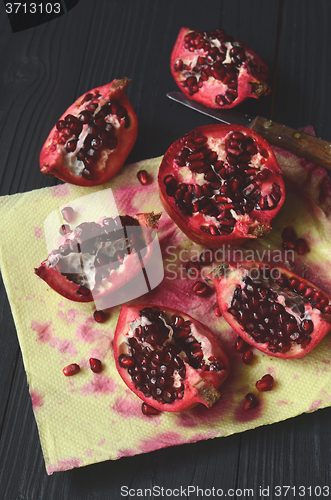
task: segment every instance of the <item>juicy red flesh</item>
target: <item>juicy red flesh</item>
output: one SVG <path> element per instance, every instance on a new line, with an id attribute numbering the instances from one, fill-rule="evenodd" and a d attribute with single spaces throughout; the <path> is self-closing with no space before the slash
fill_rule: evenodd
<path id="1" fill-rule="evenodd" d="M 89 363 L 90 361 L 90 366 L 91 370 L 95 373 L 100 373 L 102 370 L 102 364 L 100 360 L 96 358 L 90 358 Z"/>
<path id="2" fill-rule="evenodd" d="M 163 186 L 166 196 L 173 199 L 171 203 L 175 205 L 182 218 L 188 216 L 194 221 L 195 214 L 201 214 L 206 219 L 206 223 L 200 225 L 199 230 L 213 237 L 222 236 L 226 237 L 233 233 L 238 220 L 243 219 L 245 215 L 253 212 L 262 219 L 265 215 L 279 208 L 283 201 L 283 183 L 278 170 L 277 175 L 264 164 L 269 155 L 264 143 L 260 144 L 256 137 L 236 130 L 227 134 L 224 146 L 225 150 L 225 158 L 221 160 L 216 151 L 209 148 L 207 136 L 200 129 L 196 129 L 179 140 L 174 160 L 178 173 L 168 174 L 162 180 Z M 203 185 L 196 182 L 185 182 L 180 180 L 181 171 L 184 167 L 188 168 L 196 178 L 199 173 L 203 178 Z M 210 250 L 206 250 L 202 256 L 201 264 L 212 262 L 213 257 Z M 260 163 L 256 164 L 255 156 L 260 153 Z"/>
<path id="3" fill-rule="evenodd" d="M 258 85 L 260 85 L 259 90 L 255 95 L 269 93 L 270 89 L 265 83 L 268 73 L 268 69 L 264 62 L 246 45 L 230 36 L 223 30 L 206 31 L 186 30 L 185 36 L 182 35 L 184 28 L 179 35 L 171 57 L 171 70 L 176 82 L 185 93 L 194 100 L 201 100 L 197 96 L 210 92 L 210 96 L 204 103 L 213 107 L 232 107 L 245 98 L 254 95 Z M 238 87 L 241 77 L 240 71 L 242 67 L 251 74 L 250 83 L 246 82 L 247 88 L 244 95 L 238 96 Z"/>
<path id="4" fill-rule="evenodd" d="M 220 372 L 225 369 L 224 363 L 220 357 L 212 356 L 205 360 L 201 344 L 194 336 L 191 330 L 191 322 L 178 315 L 173 315 L 169 320 L 158 307 L 144 307 L 140 312 L 140 317 L 147 322 L 144 326 L 140 324 L 135 328 L 133 337 L 127 338 L 128 354 L 121 353 L 118 360 L 120 367 L 126 369 L 137 391 L 141 391 L 145 397 L 151 398 L 151 403 L 153 407 L 153 400 L 161 404 L 171 403 L 184 398 L 184 383 L 186 376 L 186 367 L 183 359 L 194 368 L 206 371 Z M 169 343 L 169 329 L 173 330 L 172 339 Z"/>
<path id="5" fill-rule="evenodd" d="M 80 372 L 80 367 L 78 364 L 74 363 L 70 364 L 63 368 L 63 372 L 65 376 L 71 376 L 75 375 Z"/>
<path id="6" fill-rule="evenodd" d="M 261 379 L 256 382 L 256 388 L 257 388 L 259 392 L 263 392 L 272 390 L 274 383 L 274 378 L 269 374 L 265 374 Z"/>
<path id="7" fill-rule="evenodd" d="M 314 327 L 313 321 L 305 316 L 305 304 L 309 302 L 322 312 L 326 312 L 330 309 L 329 299 L 319 291 L 302 286 L 298 280 L 289 278 L 280 272 L 274 280 L 271 276 L 261 279 L 253 279 L 247 275 L 243 280 L 242 286 L 238 285 L 235 290 L 231 302 L 231 306 L 228 310 L 252 337 L 258 343 L 268 343 L 268 350 L 273 353 L 285 353 L 290 350 L 292 343 L 300 344 L 303 349 L 310 343 Z M 277 302 L 277 298 L 283 298 L 286 305 L 294 314 L 287 311 L 282 303 Z"/>

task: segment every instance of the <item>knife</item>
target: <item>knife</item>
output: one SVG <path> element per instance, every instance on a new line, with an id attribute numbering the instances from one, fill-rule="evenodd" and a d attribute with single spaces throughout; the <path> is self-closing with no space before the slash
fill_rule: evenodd
<path id="1" fill-rule="evenodd" d="M 226 124 L 235 124 L 245 126 L 255 131 L 267 140 L 271 144 L 287 149 L 304 158 L 327 169 L 331 170 L 331 141 L 326 141 L 301 131 L 293 129 L 265 118 L 258 116 L 254 117 L 237 111 L 233 109 L 217 109 L 209 108 L 201 104 L 190 99 L 181 92 L 169 92 L 167 97 L 186 106 L 191 108 Z"/>

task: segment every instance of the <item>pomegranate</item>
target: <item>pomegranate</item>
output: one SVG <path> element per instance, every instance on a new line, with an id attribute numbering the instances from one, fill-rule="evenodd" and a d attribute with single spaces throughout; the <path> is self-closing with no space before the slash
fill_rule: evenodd
<path id="1" fill-rule="evenodd" d="M 141 399 L 155 410 L 176 412 L 188 409 L 200 403 L 210 408 L 220 398 L 220 394 L 217 389 L 227 376 L 229 372 L 229 362 L 219 342 L 208 328 L 188 315 L 173 309 L 141 304 L 136 304 L 129 306 L 122 306 L 114 338 L 114 353 L 116 365 L 120 375 L 129 388 Z"/>
<path id="2" fill-rule="evenodd" d="M 92 186 L 104 183 L 114 176 L 123 165 L 135 142 L 137 135 L 138 124 L 136 115 L 124 91 L 130 80 L 126 78 L 120 80 L 114 80 L 110 83 L 87 92 L 76 100 L 59 119 L 51 131 L 40 153 L 40 166 L 42 173 L 54 176 L 66 182 L 82 186 Z"/>
<path id="3" fill-rule="evenodd" d="M 271 91 L 266 82 L 268 74 L 268 67 L 260 57 L 244 43 L 230 36 L 222 29 L 209 32 L 181 28 L 171 55 L 171 72 L 178 86 L 190 98 L 212 108 L 230 108 L 237 105 L 248 97 L 258 98 L 263 95 L 268 95 Z"/>
<path id="4" fill-rule="evenodd" d="M 98 301 L 98 307 L 108 295 L 116 292 L 138 274 L 150 258 L 153 251 L 152 230 L 156 227 L 161 214 L 147 213 L 149 214 L 137 214 L 134 218 L 128 215 L 112 217 L 104 217 L 100 222 L 85 222 L 79 225 L 72 231 L 62 237 L 60 246 L 51 252 L 46 260 L 35 269 L 35 273 L 47 283 L 53 289 L 68 299 L 80 302 Z M 94 316 L 96 321 L 108 319 L 106 313 L 99 310 Z"/>
<path id="5" fill-rule="evenodd" d="M 244 262 L 236 264 L 223 263 L 210 274 L 216 288 L 218 303 L 224 318 L 248 344 L 271 356 L 282 358 L 298 358 L 306 354 L 314 348 L 328 332 L 331 327 L 331 298 L 324 292 L 308 281 L 284 268 L 271 266 L 260 262 Z"/>
<path id="6" fill-rule="evenodd" d="M 161 200 L 166 211 L 182 231 L 193 241 L 205 246 L 209 249 L 218 249 L 223 243 L 238 244 L 252 238 L 262 238 L 268 234 L 271 228 L 270 224 L 285 201 L 285 192 L 282 174 L 271 147 L 263 138 L 249 129 L 241 126 L 216 124 L 199 127 L 184 136 L 171 145 L 165 154 L 160 166 L 158 179 Z"/>

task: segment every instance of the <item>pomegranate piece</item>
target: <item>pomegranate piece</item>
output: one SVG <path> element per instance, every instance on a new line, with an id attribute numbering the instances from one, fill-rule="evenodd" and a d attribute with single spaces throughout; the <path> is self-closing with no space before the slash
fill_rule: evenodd
<path id="1" fill-rule="evenodd" d="M 229 372 L 229 362 L 219 342 L 207 327 L 186 314 L 169 308 L 140 304 L 122 306 L 114 338 L 114 353 L 116 365 L 120 375 L 128 387 L 141 399 L 155 410 L 176 412 L 188 409 L 200 403 L 210 408 L 220 398 L 220 394 L 217 389 L 227 376 Z"/>
<path id="2" fill-rule="evenodd" d="M 102 370 L 102 364 L 100 360 L 96 358 L 91 358 L 89 359 L 90 365 L 91 370 L 95 373 L 100 373 Z"/>
<path id="3" fill-rule="evenodd" d="M 257 388 L 259 392 L 264 392 L 272 390 L 274 382 L 274 378 L 269 374 L 265 374 L 261 379 L 256 382 L 256 388 Z"/>
<path id="4" fill-rule="evenodd" d="M 92 186 L 104 183 L 114 176 L 123 165 L 136 140 L 138 125 L 137 118 L 133 109 L 125 94 L 125 89 L 130 81 L 127 77 L 120 80 L 114 80 L 110 83 L 87 92 L 76 100 L 59 119 L 51 131 L 40 153 L 40 170 L 46 175 L 52 175 L 64 181 L 81 186 Z"/>
<path id="5" fill-rule="evenodd" d="M 249 97 L 257 98 L 270 93 L 270 89 L 266 82 L 268 74 L 268 68 L 264 61 L 251 49 L 244 43 L 230 36 L 222 29 L 209 32 L 181 28 L 171 55 L 171 72 L 179 88 L 190 98 L 211 108 L 232 108 Z"/>
<path id="6" fill-rule="evenodd" d="M 281 267 L 272 267 L 268 264 L 259 262 L 244 262 L 236 264 L 224 263 L 211 273 L 210 277 L 213 281 L 216 288 L 218 304 L 224 318 L 248 344 L 271 356 L 282 358 L 298 358 L 308 353 L 318 344 L 331 328 L 331 299 L 327 294 L 305 279 Z"/>
<path id="7" fill-rule="evenodd" d="M 271 147 L 263 138 L 249 129 L 241 126 L 216 124 L 197 128 L 176 141 L 167 151 L 160 166 L 158 178 L 160 195 L 164 208 L 175 223 L 191 240 L 210 249 L 218 249 L 224 244 L 239 244 L 249 239 L 262 238 L 268 234 L 271 229 L 271 223 L 285 201 L 285 191 L 282 173 Z M 203 259 L 212 257 L 210 250 L 206 250 Z"/>
<path id="8" fill-rule="evenodd" d="M 46 260 L 42 262 L 34 272 L 52 288 L 67 299 L 80 302 L 87 302 L 99 300 L 98 305 L 107 304 L 107 300 L 103 301 L 110 294 L 118 292 L 120 288 L 137 275 L 149 260 L 153 252 L 152 231 L 156 227 L 161 214 L 147 213 L 149 214 L 138 214 L 134 217 L 128 215 L 102 218 L 99 222 L 84 222 L 78 225 L 71 233 L 64 236 L 59 247 L 51 252 Z M 94 317 L 96 321 L 107 319 L 104 312 L 100 310 L 95 312 Z"/>
<path id="9" fill-rule="evenodd" d="M 63 372 L 65 376 L 71 376 L 75 375 L 80 372 L 80 367 L 78 364 L 74 363 L 70 364 L 63 368 Z"/>

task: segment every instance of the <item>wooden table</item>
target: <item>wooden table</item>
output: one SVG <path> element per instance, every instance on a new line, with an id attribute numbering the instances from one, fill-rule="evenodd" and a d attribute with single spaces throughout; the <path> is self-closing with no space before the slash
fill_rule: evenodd
<path id="1" fill-rule="evenodd" d="M 268 63 L 273 94 L 259 101 L 253 100 L 240 106 L 243 111 L 268 117 L 293 127 L 313 125 L 318 136 L 331 140 L 331 99 L 327 96 L 330 91 L 331 4 L 329 0 L 203 0 L 80 0 L 77 6 L 63 16 L 49 23 L 13 34 L 3 6 L 0 7 L 0 159 L 1 196 L 57 184 L 57 180 L 44 177 L 38 167 L 39 152 L 53 124 L 74 99 L 89 89 L 127 75 L 133 80 L 126 92 L 139 118 L 139 136 L 127 162 L 133 162 L 162 155 L 172 142 L 192 128 L 212 122 L 208 118 L 168 100 L 165 93 L 177 89 L 169 69 L 170 54 L 180 26 L 209 30 L 221 28 L 250 45 Z M 121 486 L 126 485 L 136 490 L 157 485 L 171 489 L 190 484 L 205 489 L 254 488 L 254 498 L 261 498 L 259 487 L 270 488 L 270 498 L 299 498 L 317 498 L 315 486 L 328 486 L 330 482 L 331 460 L 330 408 L 233 436 L 164 449 L 151 453 L 98 464 L 50 476 L 46 474 L 17 337 L 5 290 L 1 284 L 0 296 L 1 338 L 0 361 L 0 498 L 4 500 L 117 499 L 121 497 Z M 286 497 L 285 489 L 277 496 L 277 486 L 292 486 Z M 307 487 L 304 497 L 300 485 Z M 320 498 L 326 496 L 323 489 Z"/>

